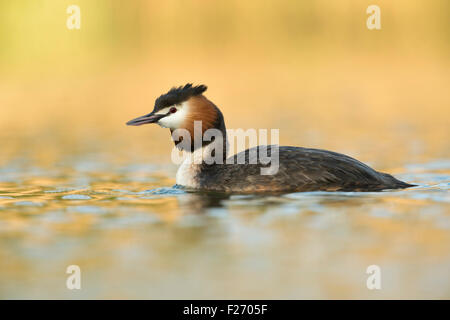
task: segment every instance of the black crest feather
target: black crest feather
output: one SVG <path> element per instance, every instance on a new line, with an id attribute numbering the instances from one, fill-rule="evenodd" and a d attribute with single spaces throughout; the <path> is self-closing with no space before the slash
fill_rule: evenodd
<path id="1" fill-rule="evenodd" d="M 174 105 L 180 104 L 188 99 L 193 96 L 196 96 L 201 94 L 207 90 L 207 86 L 203 85 L 194 86 L 190 82 L 184 86 L 174 87 L 165 94 L 161 95 L 160 97 L 156 99 L 155 104 L 155 111 Z"/>

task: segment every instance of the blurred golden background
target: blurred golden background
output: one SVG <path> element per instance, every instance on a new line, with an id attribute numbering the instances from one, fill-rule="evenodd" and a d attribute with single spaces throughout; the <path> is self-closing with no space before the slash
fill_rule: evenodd
<path id="1" fill-rule="evenodd" d="M 450 148 L 450 25 L 448 0 L 319 0 L 313 1 L 207 0 L 123 1 L 101 0 L 0 0 L 0 297 L 5 298 L 270 298 L 450 298 L 449 170 Z M 322 148 L 347 154 L 420 187 L 403 191 L 374 194 L 293 194 L 279 197 L 214 199 L 174 190 L 176 166 L 170 162 L 171 143 L 169 132 L 156 126 L 126 127 L 125 122 L 152 110 L 155 98 L 172 87 L 191 82 L 209 86 L 206 96 L 221 108 L 228 128 L 280 128 L 280 144 Z M 373 263 L 383 266 L 383 291 L 368 291 L 365 285 L 365 268 Z M 79 263 L 83 273 L 83 290 L 76 292 L 65 289 L 66 266 Z M 366 8 L 374 3 L 381 8 L 381 30 L 368 30 Z M 81 12 L 81 30 L 66 28 L 68 5 L 79 5 Z"/>
<path id="2" fill-rule="evenodd" d="M 202 1 L 82 1 L 0 1 L 0 126 L 3 160 L 26 149 L 42 164 L 50 165 L 64 155 L 93 150 L 153 159 L 157 153 L 163 157 L 153 161 L 167 161 L 170 148 L 168 132 L 154 127 L 137 130 L 123 126 L 127 120 L 151 110 L 155 98 L 173 86 L 191 82 L 208 84 L 207 96 L 222 109 L 229 128 L 280 128 L 280 143 L 326 148 L 347 152 L 387 167 L 404 164 L 405 157 L 416 162 L 449 155 L 449 129 L 450 97 L 449 46 L 450 24 L 448 17 L 450 3 L 445 0 L 421 1 L 375 1 L 381 8 L 381 30 L 368 30 L 366 8 L 374 1 Z M 81 30 L 68 30 L 66 8 L 73 3 L 81 8 Z M 388 151 L 390 163 L 382 163 Z"/>

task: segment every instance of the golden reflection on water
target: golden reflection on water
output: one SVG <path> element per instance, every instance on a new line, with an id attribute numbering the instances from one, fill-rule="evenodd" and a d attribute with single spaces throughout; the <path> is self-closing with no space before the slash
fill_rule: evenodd
<path id="1" fill-rule="evenodd" d="M 445 41 L 449 29 L 447 17 L 440 16 L 448 2 L 382 2 L 384 22 L 382 33 L 369 33 L 355 16 L 365 10 L 363 2 L 339 1 L 343 6 L 320 0 L 311 5 L 282 1 L 273 8 L 256 1 L 230 1 L 220 7 L 191 3 L 139 1 L 127 8 L 105 2 L 80 2 L 87 18 L 79 34 L 58 29 L 59 20 L 53 10 L 65 11 L 62 5 L 44 1 L 47 5 L 30 10 L 27 4 L 0 4 L 2 30 L 13 30 L 15 35 L 1 38 L 0 119 L 0 298 L 422 298 L 450 298 L 450 166 L 449 123 L 450 111 L 448 45 Z M 155 98 L 170 87 L 188 82 L 208 84 L 206 95 L 222 109 L 228 128 L 280 128 L 280 143 L 329 149 L 350 155 L 420 186 L 402 191 L 375 193 L 300 193 L 272 196 L 250 196 L 189 193 L 174 189 L 176 166 L 170 162 L 171 144 L 168 131 L 155 127 L 129 128 L 124 122 L 151 110 Z M 82 291 L 69 291 L 65 286 L 67 265 L 78 264 L 82 271 Z M 382 291 L 366 289 L 366 268 L 374 263 L 382 269 Z M 199 14 L 194 26 L 186 27 L 183 12 Z M 211 17 L 230 23 L 229 28 L 212 27 Z M 19 12 L 34 19 L 13 19 Z M 34 31 L 36 25 L 43 26 L 41 32 Z M 412 20 L 420 24 L 411 29 Z"/>
<path id="2" fill-rule="evenodd" d="M 389 298 L 448 297 L 448 272 L 450 243 L 448 201 L 448 181 L 437 188 L 427 187 L 395 192 L 371 193 L 300 193 L 281 196 L 226 196 L 218 194 L 188 193 L 166 187 L 145 191 L 150 182 L 128 183 L 127 174 L 119 175 L 111 182 L 98 180 L 102 173 L 94 171 L 81 180 L 86 186 L 79 185 L 77 179 L 23 178 L 37 185 L 25 185 L 8 182 L 1 184 L 0 265 L 2 272 L 1 297 L 126 298 L 207 298 L 212 296 L 223 298 Z M 65 289 L 65 267 L 75 263 L 83 269 L 83 290 L 76 293 Z M 370 292 L 365 286 L 365 270 L 371 263 L 381 266 L 383 274 L 383 291 Z M 160 186 L 171 185 L 170 180 L 156 180 L 150 172 L 147 179 Z M 163 166 L 154 171 L 169 175 Z M 448 171 L 438 175 L 448 178 Z M 132 166 L 129 173 L 139 170 Z"/>

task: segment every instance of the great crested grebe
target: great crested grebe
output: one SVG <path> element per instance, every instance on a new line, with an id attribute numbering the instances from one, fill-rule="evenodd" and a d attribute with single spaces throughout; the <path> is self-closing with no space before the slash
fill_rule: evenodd
<path id="1" fill-rule="evenodd" d="M 176 146 L 188 155 L 177 171 L 176 180 L 177 185 L 195 189 L 242 193 L 265 192 L 326 191 L 380 191 L 386 189 L 395 189 L 411 187 L 412 185 L 398 180 L 389 174 L 378 172 L 359 161 L 343 154 L 324 150 L 289 146 L 281 146 L 274 149 L 266 147 L 265 151 L 267 156 L 277 156 L 277 171 L 273 174 L 261 174 L 263 168 L 267 168 L 267 162 L 263 164 L 257 160 L 261 153 L 258 147 L 245 150 L 229 158 L 226 153 L 227 137 L 224 119 L 220 110 L 202 94 L 208 89 L 205 85 L 194 86 L 190 83 L 183 86 L 174 88 L 157 98 L 152 112 L 127 122 L 127 125 L 137 126 L 150 123 L 156 123 L 165 128 L 169 128 Z M 193 137 L 197 121 L 201 121 L 201 135 L 210 129 L 215 130 L 221 134 L 218 138 L 205 139 L 198 143 L 194 139 L 184 139 L 176 136 L 177 130 L 182 129 Z M 244 163 L 239 163 L 238 158 L 245 159 Z M 217 160 L 217 154 L 220 161 L 211 161 L 213 157 Z M 215 154 L 216 150 L 223 151 Z"/>

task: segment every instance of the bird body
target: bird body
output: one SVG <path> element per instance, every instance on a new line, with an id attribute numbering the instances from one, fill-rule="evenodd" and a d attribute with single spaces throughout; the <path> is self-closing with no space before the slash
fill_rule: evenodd
<path id="1" fill-rule="evenodd" d="M 176 175 L 176 184 L 194 189 L 224 192 L 250 193 L 269 192 L 323 191 L 378 191 L 411 187 L 412 185 L 401 181 L 388 174 L 376 171 L 363 163 L 346 155 L 326 150 L 287 146 L 260 146 L 243 151 L 227 158 L 227 134 L 224 119 L 220 110 L 202 94 L 206 90 L 206 86 L 193 86 L 189 84 L 183 87 L 173 88 L 167 93 L 156 99 L 154 110 L 149 114 L 129 121 L 127 125 L 139 125 L 147 123 L 157 123 L 163 127 L 170 128 L 175 146 L 187 154 Z M 221 134 L 199 142 L 192 138 L 196 135 L 196 122 L 201 122 L 200 137 L 204 137 L 208 130 L 214 130 Z M 270 171 L 272 163 L 261 161 L 263 157 L 277 160 L 276 170 Z M 186 135 L 177 135 L 177 130 L 182 130 Z M 269 173 L 263 173 L 265 168 Z"/>
<path id="2" fill-rule="evenodd" d="M 388 174 L 378 172 L 359 161 L 346 155 L 324 150 L 285 146 L 280 146 L 279 151 L 279 167 L 277 173 L 272 175 L 260 175 L 261 164 L 251 159 L 251 149 L 242 152 L 245 156 L 245 164 L 232 164 L 198 165 L 199 167 L 192 171 L 192 187 L 201 189 L 230 192 L 234 191 L 247 193 L 260 192 L 322 191 L 380 191 L 386 189 L 406 188 L 411 185 L 398 180 Z M 238 158 L 239 154 L 232 157 Z M 230 162 L 236 163 L 236 159 Z"/>

